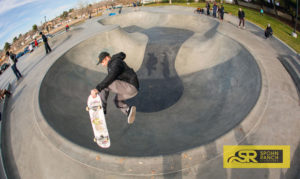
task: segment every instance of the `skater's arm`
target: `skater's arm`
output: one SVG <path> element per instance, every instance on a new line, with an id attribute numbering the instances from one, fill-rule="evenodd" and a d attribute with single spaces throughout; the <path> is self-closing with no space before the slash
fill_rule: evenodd
<path id="1" fill-rule="evenodd" d="M 112 82 L 116 80 L 119 75 L 123 72 L 124 68 L 123 64 L 121 62 L 115 61 L 114 64 L 110 65 L 112 66 L 110 72 L 109 70 L 108 74 L 102 82 L 96 86 L 96 89 L 99 91 L 103 90 L 103 89 L 108 87 Z"/>

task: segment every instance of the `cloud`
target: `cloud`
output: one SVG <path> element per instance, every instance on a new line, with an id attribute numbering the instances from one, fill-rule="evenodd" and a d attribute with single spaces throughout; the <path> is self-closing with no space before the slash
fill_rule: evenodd
<path id="1" fill-rule="evenodd" d="M 1 0 L 0 3 L 0 14 L 2 14 L 15 8 L 28 4 L 38 1 L 39 0 L 20 0 L 22 1 L 18 0 Z"/>

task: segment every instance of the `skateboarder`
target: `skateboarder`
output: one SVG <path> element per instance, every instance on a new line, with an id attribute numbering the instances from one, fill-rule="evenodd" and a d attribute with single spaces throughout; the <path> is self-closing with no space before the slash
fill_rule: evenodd
<path id="1" fill-rule="evenodd" d="M 106 114 L 107 99 L 110 91 L 116 94 L 114 101 L 117 108 L 118 108 L 127 116 L 129 124 L 133 123 L 135 119 L 136 107 L 134 106 L 128 106 L 125 101 L 137 95 L 139 87 L 139 84 L 137 76 L 133 69 L 128 66 L 124 61 L 126 57 L 125 53 L 121 52 L 112 56 L 112 58 L 108 52 L 101 52 L 98 57 L 99 61 L 96 65 L 100 64 L 104 67 L 107 67 L 108 73 L 104 80 L 96 86 L 96 89 L 91 90 L 91 95 L 96 98 L 96 94 L 100 92 L 100 96 L 103 104 L 104 114 Z"/>

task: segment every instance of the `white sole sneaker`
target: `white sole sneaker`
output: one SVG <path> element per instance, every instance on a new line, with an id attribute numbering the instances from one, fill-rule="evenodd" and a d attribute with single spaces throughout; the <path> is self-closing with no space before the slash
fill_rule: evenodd
<path id="1" fill-rule="evenodd" d="M 132 106 L 129 113 L 128 118 L 128 124 L 132 124 L 134 122 L 136 113 L 136 107 L 134 106 Z"/>

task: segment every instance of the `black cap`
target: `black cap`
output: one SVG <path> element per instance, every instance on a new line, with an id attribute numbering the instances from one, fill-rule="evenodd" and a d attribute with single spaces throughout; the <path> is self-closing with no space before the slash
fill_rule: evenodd
<path id="1" fill-rule="evenodd" d="M 98 57 L 99 59 L 98 63 L 97 64 L 98 66 L 101 62 L 102 64 L 103 59 L 108 56 L 110 56 L 110 54 L 109 53 L 104 51 L 105 52 L 101 52 Z"/>

